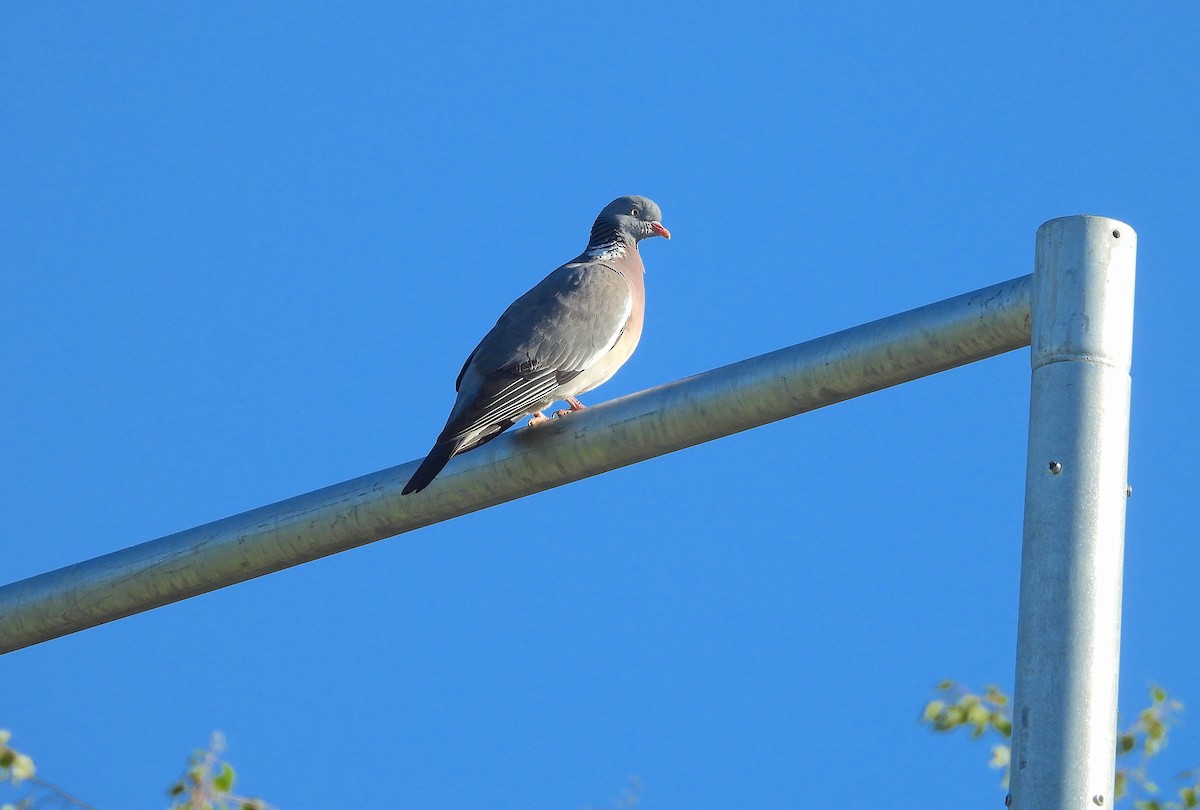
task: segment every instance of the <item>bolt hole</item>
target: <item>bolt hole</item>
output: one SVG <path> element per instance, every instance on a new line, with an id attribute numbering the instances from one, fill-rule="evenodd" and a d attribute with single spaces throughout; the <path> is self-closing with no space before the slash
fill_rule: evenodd
<path id="1" fill-rule="evenodd" d="M 1062 470 L 1062 466 L 1060 462 L 1056 460 L 1049 462 L 1048 469 L 1051 474 L 1058 475 Z"/>
<path id="2" fill-rule="evenodd" d="M 1121 235 L 1119 230 L 1113 230 L 1111 235 L 1115 238 L 1120 238 Z"/>

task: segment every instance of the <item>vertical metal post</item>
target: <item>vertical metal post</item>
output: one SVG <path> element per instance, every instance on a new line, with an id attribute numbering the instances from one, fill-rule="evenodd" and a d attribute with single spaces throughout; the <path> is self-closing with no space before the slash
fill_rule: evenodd
<path id="1" fill-rule="evenodd" d="M 1122 222 L 1101 217 L 1076 215 L 1043 223 L 1037 234 L 1031 329 L 1032 386 L 1018 628 L 1010 800 L 1013 810 L 1095 810 L 1113 805 L 1113 793 L 1123 551 L 1126 501 L 1136 233 Z"/>

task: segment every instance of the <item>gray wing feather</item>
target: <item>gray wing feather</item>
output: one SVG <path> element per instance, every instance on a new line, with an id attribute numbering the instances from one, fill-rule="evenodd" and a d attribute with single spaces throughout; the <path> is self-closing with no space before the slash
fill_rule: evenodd
<path id="1" fill-rule="evenodd" d="M 461 438 L 465 450 L 493 437 L 526 414 L 539 409 L 554 399 L 554 390 L 589 367 L 613 347 L 629 317 L 632 301 L 627 280 L 618 272 L 605 264 L 577 262 L 561 266 L 509 307 L 468 358 L 455 383 L 460 395 L 441 438 Z M 471 380 L 470 390 L 462 390 L 465 380 Z"/>
<path id="2" fill-rule="evenodd" d="M 581 372 L 614 344 L 629 316 L 631 299 L 628 283 L 620 273 L 604 264 L 589 262 L 567 264 L 557 269 L 508 308 L 478 346 L 469 361 L 482 376 L 489 376 L 503 372 L 525 375 L 539 371 Z"/>

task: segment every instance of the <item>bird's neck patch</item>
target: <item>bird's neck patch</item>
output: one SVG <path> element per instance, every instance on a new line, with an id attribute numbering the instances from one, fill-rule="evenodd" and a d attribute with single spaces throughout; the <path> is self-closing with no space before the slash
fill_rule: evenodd
<path id="1" fill-rule="evenodd" d="M 590 259 L 617 259 L 625 256 L 627 252 L 628 247 L 624 241 L 619 238 L 610 243 L 591 246 L 585 251 L 584 256 Z"/>

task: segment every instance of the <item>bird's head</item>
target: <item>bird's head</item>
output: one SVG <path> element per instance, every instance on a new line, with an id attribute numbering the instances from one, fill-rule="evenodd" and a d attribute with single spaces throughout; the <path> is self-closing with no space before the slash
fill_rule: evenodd
<path id="1" fill-rule="evenodd" d="M 601 211 L 592 229 L 592 244 L 595 245 L 614 234 L 634 243 L 648 237 L 660 236 L 669 239 L 671 234 L 661 223 L 661 210 L 656 203 L 645 197 L 634 195 L 620 197 L 609 204 Z"/>

